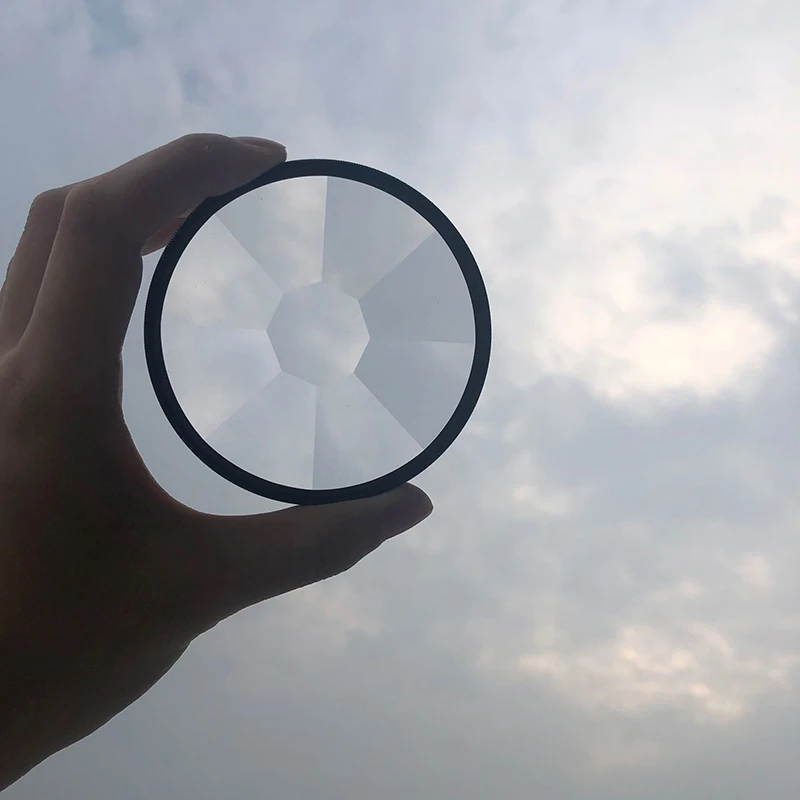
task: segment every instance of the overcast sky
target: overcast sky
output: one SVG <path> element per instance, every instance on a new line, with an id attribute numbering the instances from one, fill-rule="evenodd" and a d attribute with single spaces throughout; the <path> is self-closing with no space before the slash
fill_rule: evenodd
<path id="1" fill-rule="evenodd" d="M 244 612 L 203 637 L 153 691 L 89 739 L 49 760 L 6 793 L 10 800 L 252 797 L 455 800 L 629 800 L 790 798 L 800 793 L 800 606 L 797 593 L 800 462 L 800 154 L 800 6 L 793 0 L 313 0 L 296 4 L 245 0 L 2 0 L 0 7 L 0 181 L 0 262 L 7 264 L 35 192 L 104 170 L 187 131 L 205 130 L 280 139 L 293 157 L 346 158 L 390 171 L 430 196 L 461 229 L 483 270 L 493 307 L 496 338 L 491 378 L 465 435 L 419 481 L 437 505 L 430 520 L 339 578 Z M 126 417 L 151 471 L 182 503 L 223 514 L 266 510 L 271 504 L 231 487 L 196 461 L 177 439 L 158 408 L 144 366 L 141 303 L 126 346 Z"/>

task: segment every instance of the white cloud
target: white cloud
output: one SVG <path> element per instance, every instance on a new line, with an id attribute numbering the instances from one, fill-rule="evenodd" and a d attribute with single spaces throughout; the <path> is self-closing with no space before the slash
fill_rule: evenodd
<path id="1" fill-rule="evenodd" d="M 763 554 L 755 553 L 746 553 L 742 557 L 737 567 L 737 571 L 743 581 L 750 587 L 756 590 L 768 590 L 774 587 L 774 580 L 773 571 L 768 560 Z"/>
<path id="2" fill-rule="evenodd" d="M 735 720 L 749 710 L 760 695 L 780 686 L 788 667 L 795 661 L 774 657 L 765 661 L 737 654 L 722 633 L 704 624 L 688 625 L 677 637 L 649 626 L 627 625 L 620 628 L 615 638 L 596 647 L 538 651 L 519 654 L 507 667 L 530 676 L 548 680 L 574 704 L 589 709 L 607 709 L 624 714 L 641 714 L 667 704 L 688 709 L 709 719 L 724 722 Z M 481 663 L 484 668 L 498 667 L 487 653 Z"/>

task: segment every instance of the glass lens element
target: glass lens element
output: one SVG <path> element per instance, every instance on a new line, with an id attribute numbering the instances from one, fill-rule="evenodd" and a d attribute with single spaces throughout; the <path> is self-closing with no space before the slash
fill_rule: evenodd
<path id="1" fill-rule="evenodd" d="M 189 422 L 210 447 L 238 467 L 267 481 L 304 489 L 336 489 L 372 480 L 403 466 L 429 446 L 450 419 L 465 390 L 475 351 L 475 327 L 471 300 L 461 268 L 443 239 L 422 216 L 392 195 L 357 181 L 335 177 L 313 176 L 276 181 L 246 193 L 222 208 L 199 229 L 179 258 L 166 292 L 161 320 L 163 356 L 171 387 Z"/>

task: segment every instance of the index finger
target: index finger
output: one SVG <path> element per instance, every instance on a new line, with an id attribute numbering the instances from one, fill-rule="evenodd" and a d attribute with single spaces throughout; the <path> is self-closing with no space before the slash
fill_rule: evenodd
<path id="1" fill-rule="evenodd" d="M 32 317 L 24 338 L 24 346 L 35 348 L 37 362 L 64 380 L 88 381 L 117 363 L 141 282 L 142 268 L 141 251 L 146 241 L 177 216 L 211 196 L 222 194 L 246 183 L 286 159 L 284 146 L 267 140 L 238 139 L 212 134 L 192 134 L 167 144 L 102 175 L 76 185 L 68 195 Z"/>

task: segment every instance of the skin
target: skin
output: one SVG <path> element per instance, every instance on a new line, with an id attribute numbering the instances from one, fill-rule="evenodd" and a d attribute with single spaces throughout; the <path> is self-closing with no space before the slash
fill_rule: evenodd
<path id="1" fill-rule="evenodd" d="M 407 530 L 432 513 L 430 499 L 413 485 L 363 501 L 237 517 L 202 514 L 181 504 L 158 486 L 136 450 L 123 418 L 121 349 L 142 278 L 142 255 L 162 248 L 188 212 L 204 199 L 244 184 L 287 158 L 283 146 L 267 140 L 193 133 L 97 177 L 43 193 L 35 200 L 0 294 L 0 791 L 46 758 L 95 731 L 150 689 L 174 665 L 194 639 L 240 609 L 346 571 L 385 541 Z"/>

